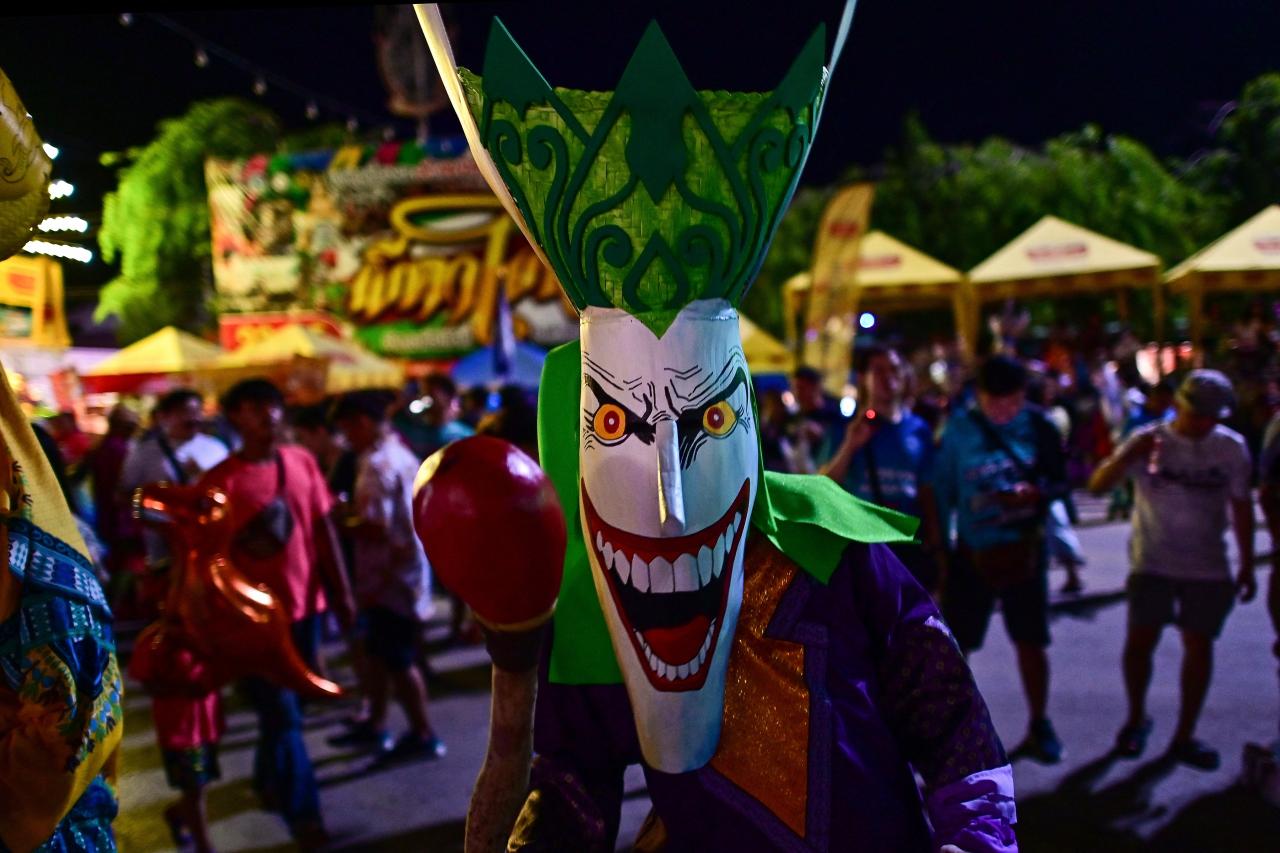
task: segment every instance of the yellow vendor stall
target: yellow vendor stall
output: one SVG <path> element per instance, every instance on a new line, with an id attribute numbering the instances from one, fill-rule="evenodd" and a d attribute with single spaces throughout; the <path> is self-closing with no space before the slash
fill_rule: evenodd
<path id="1" fill-rule="evenodd" d="M 982 304 L 1002 299 L 1055 298 L 1090 294 L 1115 293 L 1119 299 L 1121 317 L 1127 314 L 1126 293 L 1128 289 L 1150 287 L 1155 307 L 1154 326 L 1157 340 L 1162 339 L 1164 320 L 1163 293 L 1160 286 L 1160 259 L 1155 255 L 1055 217 L 1047 215 L 969 272 L 971 328 L 978 331 Z"/>
<path id="2" fill-rule="evenodd" d="M 1199 345 L 1203 329 L 1202 311 L 1204 295 L 1212 293 L 1230 291 L 1239 292 L 1280 290 L 1280 205 L 1271 205 L 1228 233 L 1185 260 L 1169 271 L 1165 280 L 1171 293 L 1187 295 L 1189 301 L 1190 335 L 1193 344 Z"/>
<path id="3" fill-rule="evenodd" d="M 276 330 L 260 340 L 222 356 L 217 362 L 224 384 L 252 373 L 264 373 L 283 384 L 287 395 L 303 403 L 312 402 L 327 395 L 362 389 L 377 388 L 399 390 L 405 374 L 400 364 L 377 357 L 353 341 L 336 337 L 306 326 L 290 325 Z"/>
<path id="4" fill-rule="evenodd" d="M 882 314 L 934 308 L 950 309 L 954 317 L 957 337 L 968 352 L 973 350 L 976 329 L 969 326 L 972 315 L 968 308 L 967 289 L 963 273 L 881 231 L 871 231 L 862 238 L 855 267 L 855 310 Z M 803 272 L 786 281 L 784 296 L 789 313 L 797 311 L 813 281 L 809 272 Z"/>
<path id="5" fill-rule="evenodd" d="M 218 346 L 169 325 L 123 349 L 99 363 L 81 377 L 82 386 L 91 393 L 119 392 L 124 393 L 156 393 L 177 385 L 192 383 L 197 375 L 203 374 L 224 351 Z"/>
<path id="6" fill-rule="evenodd" d="M 45 257 L 15 256 L 0 262 L 0 341 L 4 346 L 29 345 L 52 347 L 66 347 L 70 345 L 64 310 L 62 266 L 58 261 Z"/>
<path id="7" fill-rule="evenodd" d="M 743 352 L 753 377 L 776 374 L 789 375 L 793 372 L 795 364 L 794 356 L 783 343 L 774 338 L 749 319 L 740 314 L 739 321 Z"/>

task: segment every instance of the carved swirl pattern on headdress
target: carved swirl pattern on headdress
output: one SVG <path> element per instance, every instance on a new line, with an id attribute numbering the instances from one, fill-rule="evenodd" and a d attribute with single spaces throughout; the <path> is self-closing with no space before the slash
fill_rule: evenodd
<path id="1" fill-rule="evenodd" d="M 809 149 L 825 81 L 822 28 L 814 33 L 775 91 L 765 93 L 695 92 L 656 23 L 646 32 L 613 93 L 552 89 L 499 23 L 494 22 L 482 78 L 461 69 L 462 82 L 484 142 L 528 226 L 575 306 L 619 307 L 639 316 L 660 334 L 683 306 L 696 299 L 723 298 L 737 305 L 753 280 L 796 184 Z"/>

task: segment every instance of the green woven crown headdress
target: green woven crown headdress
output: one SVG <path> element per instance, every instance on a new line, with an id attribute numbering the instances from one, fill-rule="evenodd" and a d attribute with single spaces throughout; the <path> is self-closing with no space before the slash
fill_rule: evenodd
<path id="1" fill-rule="evenodd" d="M 824 62 L 825 27 L 818 27 L 775 90 L 767 93 L 695 92 L 656 22 L 649 25 L 613 93 L 552 89 L 496 18 L 490 32 L 482 78 L 459 68 L 462 84 L 482 140 L 529 229 L 575 306 L 619 307 L 635 315 L 661 336 L 682 307 L 697 299 L 722 298 L 738 305 L 758 271 L 798 180 L 813 139 L 826 77 Z"/>

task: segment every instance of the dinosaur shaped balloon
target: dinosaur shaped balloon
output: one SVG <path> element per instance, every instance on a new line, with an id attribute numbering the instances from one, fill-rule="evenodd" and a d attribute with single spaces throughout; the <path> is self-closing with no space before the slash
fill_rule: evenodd
<path id="1" fill-rule="evenodd" d="M 309 670 L 290 640 L 289 623 L 275 596 L 267 588 L 251 583 L 230 561 L 231 539 L 226 495 L 222 490 L 154 483 L 139 490 L 135 497 L 135 512 L 143 522 L 160 528 L 167 534 L 174 559 L 173 574 L 161 617 L 142 632 L 137 642 L 130 672 L 151 687 L 201 693 L 243 676 L 263 676 L 304 696 L 318 698 L 342 695 L 341 687 Z"/>

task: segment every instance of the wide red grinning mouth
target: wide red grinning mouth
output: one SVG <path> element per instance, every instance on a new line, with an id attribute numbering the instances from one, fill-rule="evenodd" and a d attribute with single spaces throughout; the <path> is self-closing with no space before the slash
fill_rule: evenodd
<path id="1" fill-rule="evenodd" d="M 599 517 L 583 483 L 581 491 L 589 547 L 593 549 L 633 647 L 652 686 L 661 691 L 700 690 L 717 646 L 718 629 L 723 623 L 732 566 L 749 521 L 750 482 L 748 478 L 722 517 L 702 530 L 676 537 L 647 537 L 613 527 Z"/>

